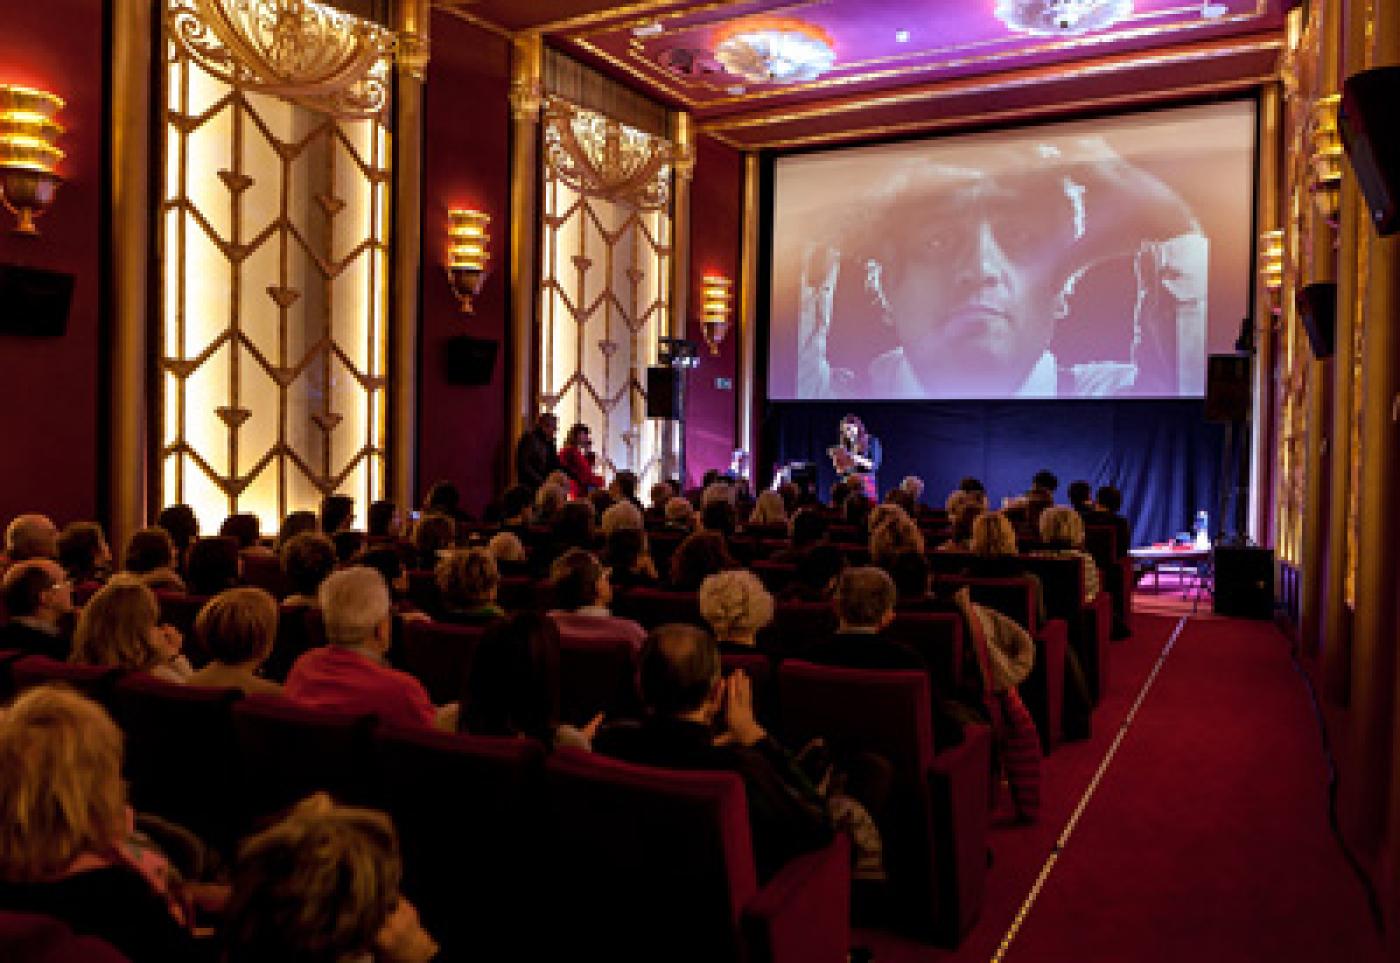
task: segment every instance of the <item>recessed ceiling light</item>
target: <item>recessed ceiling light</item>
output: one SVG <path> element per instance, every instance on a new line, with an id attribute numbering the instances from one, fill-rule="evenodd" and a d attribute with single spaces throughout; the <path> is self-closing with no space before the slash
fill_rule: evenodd
<path id="1" fill-rule="evenodd" d="M 896 30 L 895 37 L 896 42 L 901 43 L 907 43 L 910 39 L 910 32 L 905 29 Z"/>
<path id="2" fill-rule="evenodd" d="M 742 85 L 733 85 L 726 88 L 727 93 L 732 96 L 740 96 L 746 93 L 746 87 Z"/>
<path id="3" fill-rule="evenodd" d="M 1201 12 L 1202 19 L 1218 19 L 1226 15 L 1229 11 L 1228 5 L 1221 3 L 1214 3 L 1207 1 L 1202 3 Z"/>
<path id="4" fill-rule="evenodd" d="M 633 35 L 637 37 L 651 37 L 656 36 L 662 33 L 664 29 L 661 23 L 653 21 L 653 22 L 637 26 L 632 29 Z"/>

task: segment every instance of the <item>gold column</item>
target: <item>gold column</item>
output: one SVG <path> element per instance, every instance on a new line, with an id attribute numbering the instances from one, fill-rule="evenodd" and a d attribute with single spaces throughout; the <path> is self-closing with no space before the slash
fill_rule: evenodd
<path id="1" fill-rule="evenodd" d="M 1381 844 L 1389 822 L 1400 821 L 1388 813 L 1392 778 L 1400 775 L 1393 759 L 1396 722 L 1397 640 L 1400 636 L 1397 600 L 1397 574 L 1400 564 L 1400 503 L 1394 493 L 1400 478 L 1400 319 L 1400 237 L 1380 238 L 1372 230 L 1365 296 L 1365 348 L 1362 369 L 1362 411 L 1360 430 L 1359 516 L 1363 521 L 1358 531 L 1354 657 L 1358 670 L 1352 677 L 1352 708 L 1355 739 L 1355 765 L 1365 768 L 1362 791 L 1353 794 L 1355 824 L 1362 850 L 1372 850 Z M 1373 42 L 1372 67 L 1400 63 L 1400 0 L 1376 0 L 1368 33 Z"/>
<path id="2" fill-rule="evenodd" d="M 416 506 L 416 457 L 417 445 L 416 390 L 421 264 L 423 86 L 429 54 L 429 0 L 405 0 L 398 5 L 397 95 L 394 114 L 396 195 L 394 201 L 394 298 L 389 355 L 392 367 L 388 385 L 388 497 L 402 507 Z"/>
<path id="3" fill-rule="evenodd" d="M 512 453 L 521 436 L 529 428 L 539 403 L 536 366 L 537 244 L 539 157 L 539 122 L 542 99 L 543 46 L 539 34 L 523 34 L 513 38 L 510 100 L 512 116 L 510 238 L 510 288 L 511 322 L 508 343 L 509 370 L 507 408 L 509 449 Z M 514 462 L 511 458 L 511 478 L 515 477 Z"/>
<path id="4" fill-rule="evenodd" d="M 744 155 L 744 171 L 741 244 L 739 323 L 739 385 L 737 413 L 739 447 L 749 453 L 753 485 L 758 486 L 757 415 L 755 400 L 757 292 L 757 269 L 759 244 L 760 156 L 751 152 Z"/>
<path id="5" fill-rule="evenodd" d="M 151 68 L 154 3 L 135 2 L 112 7 L 111 152 L 111 395 L 108 401 L 108 441 L 109 541 L 119 553 L 132 533 L 144 525 L 147 516 L 148 416 L 148 321 L 149 215 Z"/>
<path id="6" fill-rule="evenodd" d="M 693 117 L 685 111 L 671 111 L 669 118 L 669 136 L 675 149 L 671 213 L 672 255 L 670 260 L 671 284 L 667 328 L 669 336 L 685 338 L 688 330 L 688 310 L 690 303 L 691 193 L 696 160 Z M 678 477 L 685 440 L 679 436 L 684 429 L 679 422 L 668 422 L 663 432 L 662 477 Z"/>
<path id="7" fill-rule="evenodd" d="M 1306 474 L 1302 532 L 1300 603 L 1300 639 L 1304 653 L 1315 657 L 1322 642 L 1325 573 L 1328 569 L 1328 506 L 1331 496 L 1331 461 L 1336 451 L 1331 415 L 1335 399 L 1335 361 L 1312 359 L 1308 365 L 1309 390 L 1307 411 Z M 1313 12 L 1313 28 L 1320 38 L 1310 121 L 1313 133 L 1309 140 L 1309 189 L 1314 192 L 1305 219 L 1309 242 L 1305 283 L 1332 282 L 1337 277 L 1335 211 L 1331 206 L 1338 201 L 1335 184 L 1322 179 L 1337 159 L 1325 152 L 1328 144 L 1336 144 L 1336 97 L 1339 85 L 1340 44 L 1326 42 L 1339 34 L 1341 0 L 1327 0 Z"/>
<path id="8" fill-rule="evenodd" d="M 1275 343 L 1275 319 L 1270 310 L 1270 295 L 1256 271 L 1255 288 L 1255 353 L 1251 435 L 1250 506 L 1250 535 L 1257 544 L 1270 545 L 1276 541 L 1271 537 L 1273 510 L 1271 493 L 1274 489 L 1272 466 L 1277 439 L 1273 437 L 1273 374 Z M 1258 225 L 1261 233 L 1280 228 L 1281 129 L 1281 91 L 1278 82 L 1261 87 L 1259 106 L 1259 140 Z"/>

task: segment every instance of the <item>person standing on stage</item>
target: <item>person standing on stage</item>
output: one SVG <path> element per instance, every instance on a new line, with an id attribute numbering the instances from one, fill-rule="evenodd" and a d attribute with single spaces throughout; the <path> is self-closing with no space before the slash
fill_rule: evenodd
<path id="1" fill-rule="evenodd" d="M 842 481 L 853 482 L 872 503 L 878 502 L 877 474 L 882 458 L 881 447 L 878 439 L 868 434 L 860 418 L 853 414 L 847 414 L 840 423 L 840 444 L 827 450 Z"/>
<path id="2" fill-rule="evenodd" d="M 558 453 L 555 448 L 555 437 L 558 426 L 557 416 L 549 412 L 542 412 L 537 417 L 533 429 L 520 438 L 516 452 L 516 466 L 518 482 L 533 492 L 539 489 L 549 475 L 561 467 Z"/>
<path id="3" fill-rule="evenodd" d="M 595 472 L 596 456 L 592 449 L 591 429 L 583 423 L 577 423 L 571 427 L 566 437 L 565 445 L 558 453 L 560 467 L 570 478 L 571 498 L 585 497 L 590 491 L 601 488 L 605 485 L 604 479 Z"/>

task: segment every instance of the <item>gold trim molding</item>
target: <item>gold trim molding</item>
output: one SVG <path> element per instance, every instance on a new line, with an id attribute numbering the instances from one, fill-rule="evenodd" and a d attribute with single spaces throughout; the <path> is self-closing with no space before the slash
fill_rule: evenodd
<path id="1" fill-rule="evenodd" d="M 677 150 L 670 141 L 644 133 L 597 112 L 580 108 L 558 97 L 549 97 L 544 106 L 544 159 L 548 169 L 566 185 L 584 196 L 628 204 L 646 210 L 666 207 L 670 198 L 670 176 L 675 162 L 693 167 L 693 157 L 687 159 L 685 150 Z"/>

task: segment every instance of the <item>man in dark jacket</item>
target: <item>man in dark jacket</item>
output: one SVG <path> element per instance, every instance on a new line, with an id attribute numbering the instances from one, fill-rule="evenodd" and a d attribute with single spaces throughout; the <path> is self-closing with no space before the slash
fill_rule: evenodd
<path id="1" fill-rule="evenodd" d="M 639 681 L 648 717 L 640 724 L 609 726 L 594 741 L 595 750 L 630 762 L 676 769 L 733 771 L 742 777 L 745 785 L 756 867 L 761 878 L 769 879 L 792 857 L 824 846 L 832 835 L 822 802 L 787 752 L 755 720 L 751 682 L 740 670 L 724 679 L 717 645 L 708 633 L 694 626 L 674 624 L 659 627 L 649 635 L 641 653 Z"/>
<path id="2" fill-rule="evenodd" d="M 555 442 L 558 424 L 556 416 L 548 411 L 539 415 L 532 430 L 521 437 L 516 449 L 516 467 L 519 484 L 528 487 L 532 492 L 538 489 L 552 472 L 561 469 Z"/>

